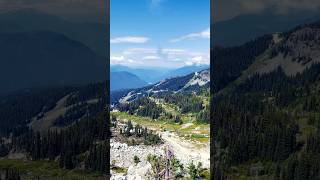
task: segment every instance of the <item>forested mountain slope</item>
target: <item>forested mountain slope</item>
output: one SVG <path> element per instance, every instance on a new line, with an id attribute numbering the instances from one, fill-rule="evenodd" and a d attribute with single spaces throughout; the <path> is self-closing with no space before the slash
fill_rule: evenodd
<path id="1" fill-rule="evenodd" d="M 222 48 L 217 51 L 214 63 L 222 69 L 217 68 L 212 80 L 215 84 L 216 89 L 212 101 L 213 107 L 211 123 L 213 129 L 211 133 L 213 148 L 211 149 L 214 165 L 212 169 L 215 178 L 222 178 L 235 179 L 256 177 L 270 179 L 320 179 L 319 163 L 320 121 L 320 89 L 319 38 L 320 22 L 315 23 L 300 26 L 288 32 L 264 36 L 241 46 L 226 49 Z M 222 73 L 227 74 L 224 78 Z"/>
<path id="2" fill-rule="evenodd" d="M 0 103 L 0 133 L 1 137 L 0 148 L 0 155 L 2 158 L 0 162 L 0 170 L 13 168 L 13 173 L 21 177 L 46 179 L 51 177 L 71 179 L 73 175 L 93 179 L 103 178 L 108 172 L 109 152 L 109 144 L 108 140 L 109 126 L 107 119 L 108 113 L 106 106 L 107 96 L 106 83 L 97 83 L 84 86 L 45 88 L 27 90 L 14 93 L 8 96 L 3 97 Z M 46 166 L 55 169 L 56 174 L 47 172 L 43 169 L 34 171 L 37 166 Z M 30 166 L 24 165 L 27 162 L 34 165 Z"/>

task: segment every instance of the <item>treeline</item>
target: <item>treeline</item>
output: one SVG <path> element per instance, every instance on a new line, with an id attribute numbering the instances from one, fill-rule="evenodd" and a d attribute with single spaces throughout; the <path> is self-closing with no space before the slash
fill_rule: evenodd
<path id="1" fill-rule="evenodd" d="M 22 179 L 20 173 L 18 169 L 9 167 L 7 168 L 0 169 L 0 174 L 1 178 L 3 178 L 5 180 L 18 180 Z"/>
<path id="2" fill-rule="evenodd" d="M 272 35 L 266 35 L 240 46 L 224 48 L 218 47 L 213 48 L 213 55 L 212 59 L 214 59 L 212 67 L 215 69 L 211 74 L 212 79 L 211 80 L 214 85 L 213 92 L 217 92 L 233 81 L 240 76 L 241 72 L 249 67 L 256 58 L 258 56 L 262 54 L 270 45 L 272 41 Z"/>
<path id="3" fill-rule="evenodd" d="M 34 89 L 28 90 L 10 95 L 6 97 L 3 97 L 0 103 L 0 135 L 5 136 L 9 135 L 9 133 L 13 131 L 16 127 L 23 126 L 30 122 L 32 118 L 42 114 L 50 110 L 56 106 L 56 102 L 74 90 L 74 88 L 70 87 L 63 88 L 54 88 Z"/>
<path id="4" fill-rule="evenodd" d="M 314 179 L 319 179 L 320 177 L 320 130 L 318 127 L 317 133 L 309 135 L 307 140 L 306 147 L 301 153 L 297 153 L 293 154 L 284 162 L 282 166 L 278 165 L 276 171 L 275 175 L 275 179 L 295 180 L 296 179 L 305 179 L 309 180 Z"/>
<path id="5" fill-rule="evenodd" d="M 109 127 L 108 122 L 106 119 L 108 116 L 106 112 L 100 114 L 97 118 L 93 118 L 83 119 L 69 127 L 59 131 L 55 130 L 51 130 L 42 133 L 33 131 L 31 130 L 19 136 L 12 138 L 11 149 L 21 150 L 27 152 L 32 160 L 45 160 L 43 159 L 55 160 L 58 156 L 60 168 L 72 169 L 79 168 L 80 162 L 85 162 L 86 166 L 89 170 L 94 170 L 103 172 L 107 172 L 106 166 L 109 164 L 108 159 L 106 155 L 109 153 L 109 148 L 104 144 L 108 144 L 107 138 L 109 137 Z M 89 149 L 89 155 L 85 154 Z M 101 144 L 101 146 L 96 144 L 96 143 Z M 97 164 L 92 164 L 93 161 Z"/>
<path id="6" fill-rule="evenodd" d="M 173 115 L 173 114 L 169 112 L 165 112 L 164 115 L 165 116 L 160 117 L 159 121 L 160 120 L 167 121 L 173 123 L 177 123 L 181 125 L 183 122 L 180 115 L 176 114 Z"/>
<path id="7" fill-rule="evenodd" d="M 57 102 L 65 96 L 70 95 L 67 99 L 65 106 L 67 106 L 87 103 L 88 100 L 96 99 L 97 103 L 93 103 L 87 106 L 87 111 L 92 115 L 97 115 L 102 109 L 106 107 L 107 95 L 106 87 L 106 83 L 97 83 L 86 86 L 80 87 L 59 87 L 53 88 L 53 87 L 34 89 L 26 90 L 22 91 L 3 97 L 0 102 L 0 136 L 7 136 L 17 128 L 25 127 L 33 118 L 39 119 L 43 117 L 45 113 L 51 110 L 55 107 Z M 73 116 L 80 117 L 83 112 L 79 109 L 74 108 L 69 110 L 68 114 L 64 117 L 59 118 L 57 125 L 70 124 L 70 120 L 72 123 Z"/>
<path id="8" fill-rule="evenodd" d="M 75 104 L 87 102 L 89 100 L 95 99 L 98 100 L 103 100 L 105 103 L 107 99 L 106 97 L 107 93 L 107 86 L 106 82 L 102 82 L 104 83 L 100 83 L 90 84 L 86 86 L 80 87 L 77 90 L 77 92 L 67 98 L 65 106 L 69 106 Z"/>
<path id="9" fill-rule="evenodd" d="M 164 111 L 162 107 L 157 105 L 156 103 L 147 97 L 142 97 L 132 102 L 124 104 L 120 104 L 118 105 L 118 109 L 123 112 L 127 112 L 132 115 L 135 114 L 140 116 L 149 117 L 153 119 L 156 119 L 160 117 L 161 113 L 165 112 Z"/>
<path id="10" fill-rule="evenodd" d="M 205 123 L 209 124 L 210 122 L 210 107 L 211 106 L 207 107 L 202 110 L 198 113 L 196 117 L 196 121 L 199 123 Z"/>
<path id="11" fill-rule="evenodd" d="M 76 121 L 81 119 L 82 118 L 95 117 L 106 108 L 107 98 L 106 84 L 104 83 L 97 83 L 95 84 L 91 84 L 83 87 L 79 87 L 76 92 L 69 96 L 66 101 L 65 106 L 67 109 L 65 114 L 60 116 L 54 121 L 54 125 L 57 126 L 66 126 L 71 124 Z"/>
<path id="12" fill-rule="evenodd" d="M 243 84 L 239 85 L 235 91 L 237 93 L 263 93 L 263 97 L 273 97 L 276 104 L 281 107 L 285 107 L 294 102 L 298 98 L 303 99 L 303 104 L 304 110 L 309 111 L 317 111 L 320 105 L 318 90 L 312 90 L 315 83 L 319 81 L 320 68 L 320 64 L 315 64 L 308 68 L 301 73 L 298 73 L 297 75 L 289 77 L 286 75 L 281 67 L 270 73 L 266 74 L 257 74 L 247 79 Z"/>
<path id="13" fill-rule="evenodd" d="M 174 94 L 167 94 L 163 96 L 164 101 L 167 103 L 173 104 L 177 105 L 180 109 L 181 113 L 185 113 L 192 112 L 197 113 L 201 111 L 204 107 L 203 106 L 203 102 L 201 98 L 191 93 L 178 93 Z"/>
<path id="14" fill-rule="evenodd" d="M 135 127 L 130 120 L 126 123 L 126 124 L 123 129 L 121 127 L 120 130 L 120 134 L 126 137 L 131 137 L 133 136 L 137 138 L 143 138 L 143 141 L 145 145 L 153 145 L 162 143 L 162 141 L 159 135 L 154 133 L 152 130 L 149 130 L 145 127 L 143 127 L 138 124 Z M 130 144 L 134 145 L 136 144 L 132 143 Z"/>

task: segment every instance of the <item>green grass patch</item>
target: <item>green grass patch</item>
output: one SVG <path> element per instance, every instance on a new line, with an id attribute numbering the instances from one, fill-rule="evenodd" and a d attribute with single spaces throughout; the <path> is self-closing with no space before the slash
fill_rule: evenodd
<path id="1" fill-rule="evenodd" d="M 99 173 L 95 173 L 83 170 L 69 170 L 63 169 L 59 167 L 58 163 L 51 161 L 33 161 L 17 160 L 5 159 L 1 159 L 0 162 L 0 169 L 13 168 L 17 169 L 20 173 L 23 178 L 21 179 L 30 179 L 34 178 L 45 179 L 51 179 L 74 180 L 82 180 L 86 179 L 91 180 L 101 180 L 106 178 Z"/>
<path id="2" fill-rule="evenodd" d="M 167 131 L 176 132 L 179 136 L 184 137 L 188 136 L 186 137 L 189 139 L 201 142 L 209 142 L 210 126 L 209 124 L 198 124 L 192 119 L 195 119 L 195 114 L 190 114 L 182 116 L 182 119 L 184 123 L 180 125 L 177 123 L 173 123 L 172 121 L 168 121 L 165 119 L 159 118 L 161 119 L 156 120 L 146 117 L 139 116 L 135 115 L 129 115 L 128 113 L 122 112 L 111 112 L 111 116 L 114 115 L 119 119 L 122 120 L 130 120 L 135 123 L 139 124 L 148 128 L 163 131 Z M 194 124 L 185 128 L 182 128 L 183 124 L 188 123 L 190 123 L 190 121 Z M 199 132 L 200 133 L 195 133 L 195 131 Z M 199 135 L 198 137 L 196 136 Z"/>
<path id="3" fill-rule="evenodd" d="M 126 174 L 128 170 L 128 168 L 115 166 L 111 168 L 112 170 L 113 171 L 117 173 L 121 173 Z"/>

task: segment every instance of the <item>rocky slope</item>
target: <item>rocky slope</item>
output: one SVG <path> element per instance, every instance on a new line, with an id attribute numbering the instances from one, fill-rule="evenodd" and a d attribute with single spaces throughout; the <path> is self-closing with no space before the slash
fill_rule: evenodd
<path id="1" fill-rule="evenodd" d="M 209 88 L 210 84 L 210 71 L 211 70 L 207 69 L 199 72 L 192 73 L 185 76 L 180 76 L 166 79 L 159 82 L 153 85 L 148 86 L 141 88 L 120 92 L 114 92 L 111 94 L 111 98 L 115 93 L 119 93 L 117 97 L 119 98 L 117 99 L 113 99 L 112 102 L 116 103 L 121 102 L 119 103 L 124 103 L 132 101 L 136 99 L 144 96 L 148 96 L 159 93 L 172 93 L 183 92 L 200 91 L 198 90 Z"/>

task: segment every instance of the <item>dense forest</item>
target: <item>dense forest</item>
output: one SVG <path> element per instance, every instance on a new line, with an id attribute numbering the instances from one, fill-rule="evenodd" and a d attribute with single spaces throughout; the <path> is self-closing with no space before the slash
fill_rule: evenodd
<path id="1" fill-rule="evenodd" d="M 24 126 L 31 121 L 32 118 L 36 117 L 39 113 L 44 113 L 50 110 L 55 106 L 57 101 L 68 94 L 74 90 L 74 88 L 70 88 L 66 87 L 67 88 L 47 88 L 28 90 L 21 92 L 14 93 L 10 95 L 3 98 L 0 103 L 0 135 L 8 135 L 15 128 L 20 126 Z"/>
<path id="2" fill-rule="evenodd" d="M 158 105 L 153 101 L 147 97 L 143 97 L 129 103 L 127 103 L 119 104 L 118 109 L 123 112 L 127 112 L 132 115 L 136 113 L 138 115 L 152 118 L 153 119 L 157 119 L 163 111 L 162 107 Z"/>
<path id="3" fill-rule="evenodd" d="M 216 92 L 220 90 L 233 81 L 240 75 L 242 71 L 246 69 L 254 61 L 256 57 L 265 51 L 270 45 L 272 41 L 272 35 L 265 35 L 265 36 L 258 38 L 247 43 L 243 45 L 235 47 L 229 47 L 225 48 L 219 47 L 215 47 L 211 50 L 212 52 L 212 59 L 214 59 L 211 66 L 215 68 L 214 69 L 211 74 L 212 80 L 211 80 L 214 86 L 213 91 Z"/>
<path id="4" fill-rule="evenodd" d="M 215 177 L 228 177 L 231 172 L 230 168 L 251 161 L 273 162 L 272 166 L 263 168 L 258 173 L 261 175 L 271 175 L 276 179 L 316 179 L 320 177 L 319 159 L 320 125 L 319 102 L 320 64 L 315 64 L 303 72 L 291 77 L 286 75 L 281 68 L 267 74 L 257 74 L 249 78 L 227 95 L 214 97 L 213 101 L 212 122 L 214 142 L 215 166 Z M 305 122 L 309 128 L 307 131 L 304 124 Z"/>

